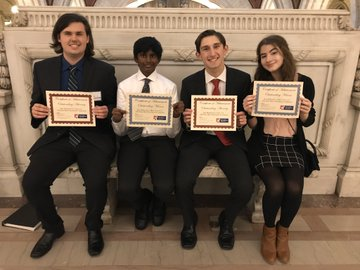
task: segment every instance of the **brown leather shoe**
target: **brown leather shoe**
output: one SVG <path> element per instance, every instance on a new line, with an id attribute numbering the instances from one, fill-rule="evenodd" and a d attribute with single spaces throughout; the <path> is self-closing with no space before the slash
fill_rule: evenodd
<path id="1" fill-rule="evenodd" d="M 286 228 L 282 226 L 278 223 L 276 227 L 277 231 L 277 239 L 276 243 L 277 257 L 280 262 L 284 264 L 286 264 L 289 262 L 290 258 L 290 252 L 288 242 L 289 237 L 288 236 L 288 228 Z"/>
<path id="2" fill-rule="evenodd" d="M 276 261 L 276 255 L 277 257 L 276 248 L 276 228 L 274 227 L 268 227 L 264 224 L 263 228 L 263 232 L 261 240 L 261 253 L 264 260 L 269 264 L 273 265 Z"/>

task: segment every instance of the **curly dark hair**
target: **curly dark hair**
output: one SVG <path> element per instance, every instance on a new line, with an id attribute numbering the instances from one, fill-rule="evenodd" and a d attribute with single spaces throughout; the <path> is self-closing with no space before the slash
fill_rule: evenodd
<path id="1" fill-rule="evenodd" d="M 134 44 L 133 49 L 133 53 L 134 59 L 137 59 L 139 53 L 146 53 L 150 50 L 154 52 L 160 62 L 161 59 L 163 50 L 161 45 L 159 41 L 154 37 L 147 36 L 145 37 L 139 38 Z"/>

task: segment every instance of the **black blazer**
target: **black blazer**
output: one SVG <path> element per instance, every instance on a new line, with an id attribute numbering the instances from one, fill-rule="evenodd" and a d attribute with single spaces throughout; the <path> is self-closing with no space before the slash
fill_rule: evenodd
<path id="1" fill-rule="evenodd" d="M 315 120 L 316 112 L 313 106 L 313 102 L 315 94 L 315 90 L 313 82 L 310 77 L 298 73 L 299 77 L 298 81 L 303 81 L 303 95 L 312 102 L 312 107 L 309 113 L 308 119 L 304 122 L 302 122 L 299 117 L 296 122 L 297 124 L 297 132 L 295 136 L 297 144 L 299 148 L 300 152 L 303 156 L 304 161 L 305 165 L 307 161 L 305 153 L 307 149 L 303 127 L 307 127 L 313 124 Z M 248 156 L 251 167 L 253 174 L 257 173 L 253 167 L 259 162 L 259 157 L 264 154 L 265 149 L 264 148 L 263 141 L 264 119 L 261 117 L 257 117 L 257 123 L 256 127 L 252 130 L 251 135 L 247 143 L 249 151 Z"/>
<path id="2" fill-rule="evenodd" d="M 115 151 L 115 140 L 113 130 L 111 124 L 111 111 L 116 105 L 117 82 L 115 76 L 115 70 L 113 66 L 104 62 L 88 56 L 84 61 L 83 80 L 83 89 L 79 90 L 92 92 L 97 91 L 101 91 L 101 102 L 95 102 L 96 105 L 107 105 L 109 112 L 107 119 L 96 119 L 96 127 L 76 127 L 76 132 L 85 139 L 93 144 L 110 156 L 113 156 Z M 33 89 L 30 106 L 30 112 L 32 106 L 36 103 L 40 103 L 46 105 L 46 90 L 61 90 L 61 55 L 35 63 L 33 71 Z M 27 154 L 30 155 L 39 148 L 58 139 L 68 132 L 69 127 L 48 127 L 43 136 L 40 137 L 30 149 Z M 37 128 L 46 119 L 37 119 L 32 116 L 31 122 L 32 128 Z"/>
<path id="3" fill-rule="evenodd" d="M 251 82 L 250 75 L 242 71 L 232 68 L 226 66 L 227 71 L 226 74 L 226 95 L 237 95 L 237 111 L 244 111 L 242 103 L 244 98 L 249 94 Z M 185 108 L 191 108 L 191 95 L 206 95 L 205 68 L 183 79 L 181 90 L 181 100 L 184 102 Z M 207 133 L 204 131 L 192 131 L 188 129 L 182 118 L 183 132 L 180 141 L 180 148 L 201 139 Z M 246 142 L 243 128 L 236 131 L 230 131 L 226 133 L 233 143 L 239 145 L 242 149 L 246 150 Z"/>

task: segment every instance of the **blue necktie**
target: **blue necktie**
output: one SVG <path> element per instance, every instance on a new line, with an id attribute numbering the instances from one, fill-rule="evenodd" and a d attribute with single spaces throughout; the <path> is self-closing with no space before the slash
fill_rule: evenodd
<path id="1" fill-rule="evenodd" d="M 143 129 L 143 127 L 129 127 L 128 132 L 127 134 L 131 141 L 135 141 L 141 137 Z M 150 90 L 149 83 L 151 80 L 147 78 L 145 78 L 144 81 L 144 85 L 142 89 L 142 93 L 150 93 Z"/>
<path id="2" fill-rule="evenodd" d="M 76 76 L 76 72 L 77 70 L 76 66 L 71 66 L 69 67 L 70 71 L 68 83 L 68 90 L 70 91 L 74 91 L 78 90 L 78 81 Z M 81 142 L 82 138 L 76 131 L 75 128 L 71 127 L 69 130 L 69 142 L 73 147 L 77 147 L 80 142 Z"/>

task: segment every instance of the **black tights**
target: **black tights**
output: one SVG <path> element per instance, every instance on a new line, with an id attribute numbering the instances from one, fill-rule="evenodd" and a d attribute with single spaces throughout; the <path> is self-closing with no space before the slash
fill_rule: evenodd
<path id="1" fill-rule="evenodd" d="M 281 207 L 280 221 L 278 222 L 284 227 L 288 228 L 295 217 L 300 207 L 302 196 L 304 180 L 304 172 L 302 168 L 282 168 L 271 167 L 267 168 L 258 168 L 258 174 L 265 184 L 265 194 L 264 192 L 262 203 L 265 225 L 269 227 L 274 227 L 275 225 L 276 215 Z"/>

